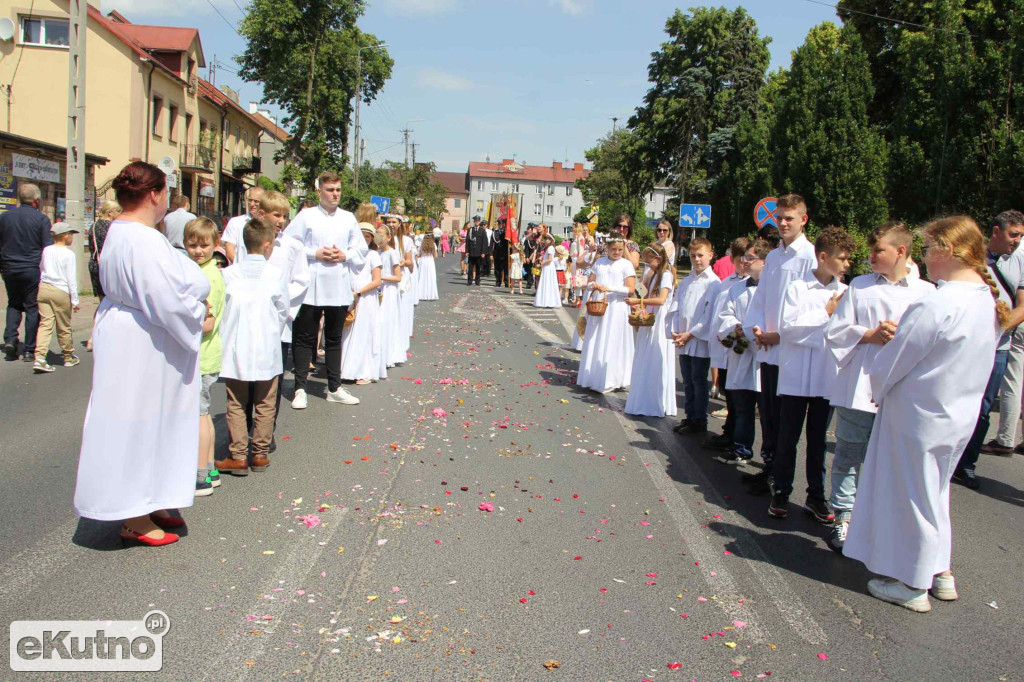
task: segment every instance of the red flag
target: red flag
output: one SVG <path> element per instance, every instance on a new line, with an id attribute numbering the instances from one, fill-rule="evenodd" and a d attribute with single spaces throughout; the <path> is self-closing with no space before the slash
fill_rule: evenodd
<path id="1" fill-rule="evenodd" d="M 508 210 L 506 217 L 506 239 L 509 240 L 510 244 L 515 245 L 519 243 L 519 238 L 518 229 L 513 227 L 514 216 L 516 212 L 515 207 L 515 199 L 510 198 Z"/>

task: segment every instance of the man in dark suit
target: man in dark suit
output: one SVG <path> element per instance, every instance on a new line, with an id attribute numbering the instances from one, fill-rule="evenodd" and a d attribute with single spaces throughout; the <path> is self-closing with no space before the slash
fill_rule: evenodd
<path id="1" fill-rule="evenodd" d="M 482 260 L 489 255 L 487 233 L 482 225 L 476 223 L 469 231 L 467 235 L 467 244 L 466 248 L 468 265 L 467 274 L 467 285 L 475 284 L 480 286 Z"/>
<path id="2" fill-rule="evenodd" d="M 18 188 L 19 207 L 0 214 L 0 271 L 7 292 L 8 302 L 4 335 L 4 351 L 7 360 L 15 360 L 18 356 L 18 332 L 23 313 L 25 320 L 25 336 L 22 359 L 28 362 L 33 362 L 39 323 L 39 315 L 37 299 L 40 280 L 40 265 L 43 248 L 54 243 L 50 221 L 39 209 L 41 205 L 41 195 L 38 185 L 22 182 Z"/>
<path id="3" fill-rule="evenodd" d="M 525 280 L 526 287 L 534 287 L 534 277 L 532 271 L 532 259 L 537 248 L 536 233 L 536 224 L 531 222 L 527 225 L 527 230 L 523 239 L 524 259 L 524 264 L 526 269 Z"/>
<path id="4" fill-rule="evenodd" d="M 501 219 L 497 223 L 497 228 L 492 235 L 492 247 L 494 271 L 496 280 L 495 286 L 499 287 L 503 285 L 509 287 L 508 274 L 509 248 L 509 240 L 505 237 L 506 228 L 506 224 L 505 220 Z"/>
<path id="5" fill-rule="evenodd" d="M 484 254 L 481 263 L 482 276 L 490 276 L 491 272 L 491 264 L 493 237 L 493 233 L 487 220 L 483 220 L 480 226 L 485 230 L 486 238 L 486 244 L 484 248 Z"/>

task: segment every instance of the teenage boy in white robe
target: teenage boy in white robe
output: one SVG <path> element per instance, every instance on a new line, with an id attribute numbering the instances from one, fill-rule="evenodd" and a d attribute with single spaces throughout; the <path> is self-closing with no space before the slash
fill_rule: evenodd
<path id="1" fill-rule="evenodd" d="M 832 463 L 830 505 L 836 517 L 827 542 L 834 551 L 842 553 L 856 495 L 859 473 L 863 463 L 877 408 L 872 399 L 868 372 L 879 350 L 892 339 L 907 307 L 935 289 L 931 283 L 910 276 L 906 263 L 914 235 L 901 223 L 891 222 L 874 229 L 868 237 L 872 273 L 853 278 L 825 328 L 825 344 L 839 366 L 830 402 L 836 411 L 836 452 Z"/>
<path id="2" fill-rule="evenodd" d="M 743 256 L 743 266 L 748 277 L 732 285 L 728 292 L 728 298 L 719 317 L 716 332 L 717 342 L 728 349 L 726 387 L 733 397 L 734 419 L 733 435 L 734 441 L 732 448 L 716 455 L 716 459 L 726 464 L 738 464 L 751 460 L 755 434 L 755 416 L 758 394 L 760 390 L 760 374 L 756 346 L 745 331 L 745 322 L 751 302 L 756 293 L 766 258 L 772 249 L 766 240 L 759 239 L 752 242 Z"/>
<path id="3" fill-rule="evenodd" d="M 780 325 L 779 368 L 780 422 L 774 469 L 773 495 L 768 511 L 772 517 L 786 518 L 795 473 L 798 444 L 806 415 L 806 469 L 807 489 L 806 510 L 821 523 L 833 523 L 834 516 L 825 499 L 825 470 L 826 434 L 832 415 L 829 398 L 834 388 L 837 365 L 825 345 L 824 330 L 847 286 L 840 281 L 849 267 L 849 257 L 856 247 L 852 238 L 840 227 L 828 227 L 821 232 L 814 243 L 818 265 L 810 277 L 792 282 L 787 289 Z"/>
<path id="4" fill-rule="evenodd" d="M 772 476 L 772 463 L 777 445 L 780 404 L 778 394 L 779 356 L 779 328 L 783 303 L 787 288 L 791 282 L 804 278 L 811 273 L 817 264 L 814 247 L 803 234 L 809 219 L 805 199 L 796 193 L 778 197 L 776 215 L 781 243 L 766 259 L 760 282 L 751 304 L 745 331 L 757 345 L 761 374 L 761 394 L 759 400 L 759 409 L 762 426 L 762 439 L 761 454 L 766 466 L 762 473 L 746 477 L 752 494 L 764 495 L 770 492 L 769 482 Z"/>
<path id="5" fill-rule="evenodd" d="M 671 337 L 679 357 L 684 389 L 684 404 L 685 418 L 673 429 L 678 433 L 701 434 L 707 432 L 710 357 L 708 342 L 711 337 L 711 315 L 715 292 L 720 281 L 710 267 L 713 251 L 710 241 L 704 238 L 695 238 L 689 248 L 692 270 L 678 285 L 667 322 L 667 332 Z"/>
<path id="6" fill-rule="evenodd" d="M 289 311 L 288 294 L 282 271 L 266 262 L 272 253 L 275 230 L 267 221 L 257 218 L 249 222 L 242 231 L 247 254 L 245 258 L 224 270 L 225 298 L 224 312 L 220 327 L 223 350 L 221 376 L 225 382 L 227 397 L 226 419 L 230 438 L 229 447 L 230 458 L 216 461 L 217 469 L 239 476 L 247 476 L 250 468 L 256 472 L 263 471 L 270 465 L 269 448 L 273 434 L 278 378 L 282 371 L 281 336 Z M 254 401 L 251 440 L 244 409 L 251 394 Z M 247 459 L 251 448 L 251 465 Z"/>
<path id="7" fill-rule="evenodd" d="M 734 272 L 716 286 L 710 324 L 712 332 L 712 339 L 709 343 L 710 366 L 713 370 L 717 369 L 717 386 L 726 403 L 726 417 L 721 434 L 711 435 L 702 443 L 702 447 L 727 450 L 732 448 L 734 423 L 733 404 L 730 392 L 726 389 L 728 350 L 717 340 L 717 332 L 720 322 L 720 316 L 729 297 L 729 291 L 736 284 L 746 279 L 746 266 L 743 258 L 751 240 L 745 237 L 739 237 L 730 244 L 730 259 L 733 265 Z"/>

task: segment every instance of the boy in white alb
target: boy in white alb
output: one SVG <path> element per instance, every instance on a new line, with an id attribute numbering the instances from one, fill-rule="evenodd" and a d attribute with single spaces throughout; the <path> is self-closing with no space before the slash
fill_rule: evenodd
<path id="1" fill-rule="evenodd" d="M 692 271 L 679 284 L 676 290 L 665 329 L 672 339 L 679 357 L 684 387 L 684 404 L 685 418 L 673 429 L 678 433 L 700 434 L 707 432 L 710 355 L 708 345 L 712 334 L 711 315 L 715 292 L 720 281 L 710 267 L 713 252 L 710 242 L 704 238 L 692 239 L 689 249 Z"/>
<path id="2" fill-rule="evenodd" d="M 821 232 L 814 243 L 818 264 L 810 277 L 790 283 L 785 297 L 780 325 L 779 372 L 778 390 L 781 404 L 778 441 L 774 463 L 773 497 L 768 510 L 772 517 L 783 518 L 788 514 L 789 497 L 792 493 L 799 439 L 806 415 L 806 443 L 807 511 L 821 523 L 831 523 L 835 518 L 825 499 L 824 485 L 825 473 L 826 433 L 833 414 L 829 399 L 834 388 L 837 367 L 834 359 L 825 346 L 824 329 L 847 286 L 840 281 L 849 267 L 849 257 L 857 245 L 842 228 L 828 227 Z"/>
<path id="3" fill-rule="evenodd" d="M 728 291 L 727 299 L 718 317 L 715 331 L 717 342 L 727 349 L 726 388 L 733 397 L 734 422 L 733 431 L 734 444 L 731 449 L 715 456 L 722 463 L 742 463 L 752 458 L 752 448 L 755 436 L 755 414 L 758 394 L 760 390 L 760 375 L 755 344 L 745 333 L 745 321 L 751 301 L 755 295 L 766 257 L 772 248 L 765 240 L 757 239 L 750 244 L 743 257 L 744 270 L 748 277 L 733 284 Z"/>
<path id="4" fill-rule="evenodd" d="M 762 473 L 748 477 L 751 493 L 761 495 L 769 493 L 773 461 L 777 445 L 780 404 L 778 396 L 779 352 L 779 326 L 784 298 L 789 284 L 810 274 L 817 264 L 814 248 L 804 235 L 808 219 L 806 202 L 799 194 L 789 194 L 778 197 L 776 215 L 781 242 L 766 258 L 759 286 L 751 304 L 745 328 L 747 335 L 757 344 L 761 375 L 761 394 L 759 398 L 759 409 L 762 428 L 761 454 L 766 466 Z"/>
<path id="5" fill-rule="evenodd" d="M 864 460 L 877 408 L 873 402 L 869 375 L 875 355 L 895 334 L 899 322 L 908 307 L 934 289 L 932 284 L 910 275 L 906 264 L 914 236 L 902 223 L 891 222 L 876 228 L 868 237 L 872 273 L 853 278 L 825 328 L 825 344 L 839 365 L 830 403 L 836 408 L 836 450 L 832 465 L 830 505 L 837 520 L 828 539 L 829 546 L 840 554 L 844 545 L 856 493 L 858 475 Z"/>
<path id="6" fill-rule="evenodd" d="M 733 404 L 731 394 L 726 388 L 727 375 L 728 349 L 717 341 L 717 332 L 720 322 L 720 316 L 729 297 L 729 291 L 736 284 L 746 279 L 746 266 L 743 258 L 751 241 L 745 237 L 739 237 L 732 242 L 729 255 L 735 271 L 725 279 L 720 281 L 715 289 L 711 318 L 712 339 L 709 343 L 710 367 L 717 370 L 717 388 L 725 398 L 727 415 L 721 434 L 709 436 L 702 444 L 704 447 L 727 450 L 732 448 L 734 423 Z"/>
<path id="7" fill-rule="evenodd" d="M 51 335 L 55 326 L 65 368 L 79 364 L 80 360 L 74 353 L 71 325 L 71 314 L 79 311 L 79 300 L 77 288 L 77 272 L 75 255 L 69 248 L 77 231 L 65 222 L 57 222 L 51 229 L 55 242 L 43 249 L 40 264 L 40 284 L 37 297 L 40 320 L 37 337 L 33 370 L 37 373 L 54 372 L 54 367 L 48 364 L 47 357 Z"/>
<path id="8" fill-rule="evenodd" d="M 230 459 L 216 461 L 218 470 L 241 476 L 249 475 L 248 454 L 251 446 L 251 469 L 257 472 L 265 470 L 269 465 L 269 448 L 273 433 L 278 378 L 282 370 L 281 335 L 288 316 L 289 300 L 283 273 L 266 261 L 272 253 L 275 230 L 268 222 L 258 218 L 248 222 L 242 232 L 247 254 L 245 258 L 224 270 L 225 302 L 220 328 L 223 351 L 221 374 L 226 386 L 227 400 L 226 418 L 230 439 L 229 447 Z M 254 406 L 251 444 L 245 413 L 251 392 Z"/>
<path id="9" fill-rule="evenodd" d="M 253 186 L 246 193 L 246 213 L 231 218 L 225 226 L 221 239 L 226 254 L 230 263 L 239 262 L 243 260 L 246 254 L 243 238 L 243 230 L 248 221 L 259 216 L 259 207 L 260 201 L 265 191 L 262 187 Z"/>

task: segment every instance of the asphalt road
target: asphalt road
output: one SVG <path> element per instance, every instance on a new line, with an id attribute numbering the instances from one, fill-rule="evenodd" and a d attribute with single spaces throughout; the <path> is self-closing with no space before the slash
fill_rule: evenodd
<path id="1" fill-rule="evenodd" d="M 188 536 L 166 549 L 123 548 L 115 525 L 78 520 L 71 507 L 82 421 L 90 387 L 91 357 L 77 367 L 38 377 L 22 362 L 0 363 L 0 603 L 4 620 L 133 620 L 156 608 L 170 616 L 162 671 L 130 679 L 263 680 L 286 678 L 349 680 L 721 680 L 761 678 L 788 680 L 1024 680 L 1024 612 L 1017 591 L 1022 573 L 1022 459 L 982 458 L 980 493 L 953 487 L 954 561 L 961 601 L 935 604 L 931 614 L 916 615 L 867 596 L 865 567 L 832 553 L 823 542 L 825 529 L 800 512 L 798 492 L 787 521 L 767 517 L 767 499 L 747 496 L 735 468 L 715 462 L 690 439 L 672 434 L 670 420 L 634 419 L 621 414 L 625 393 L 600 396 L 572 386 L 579 355 L 565 349 L 575 312 L 533 309 L 530 299 L 458 282 L 455 259 L 439 260 L 441 300 L 418 306 L 411 360 L 378 384 L 349 388 L 363 403 L 352 407 L 324 403 L 325 379 L 313 378 L 309 410 L 283 409 L 278 426 L 279 448 L 267 473 L 225 479 L 220 490 L 183 511 Z M 4 660 L 2 679 L 126 679 L 120 674 L 13 673 Z M 217 418 L 219 448 L 227 445 L 223 417 Z M 223 387 L 217 386 L 213 409 L 223 412 Z"/>

